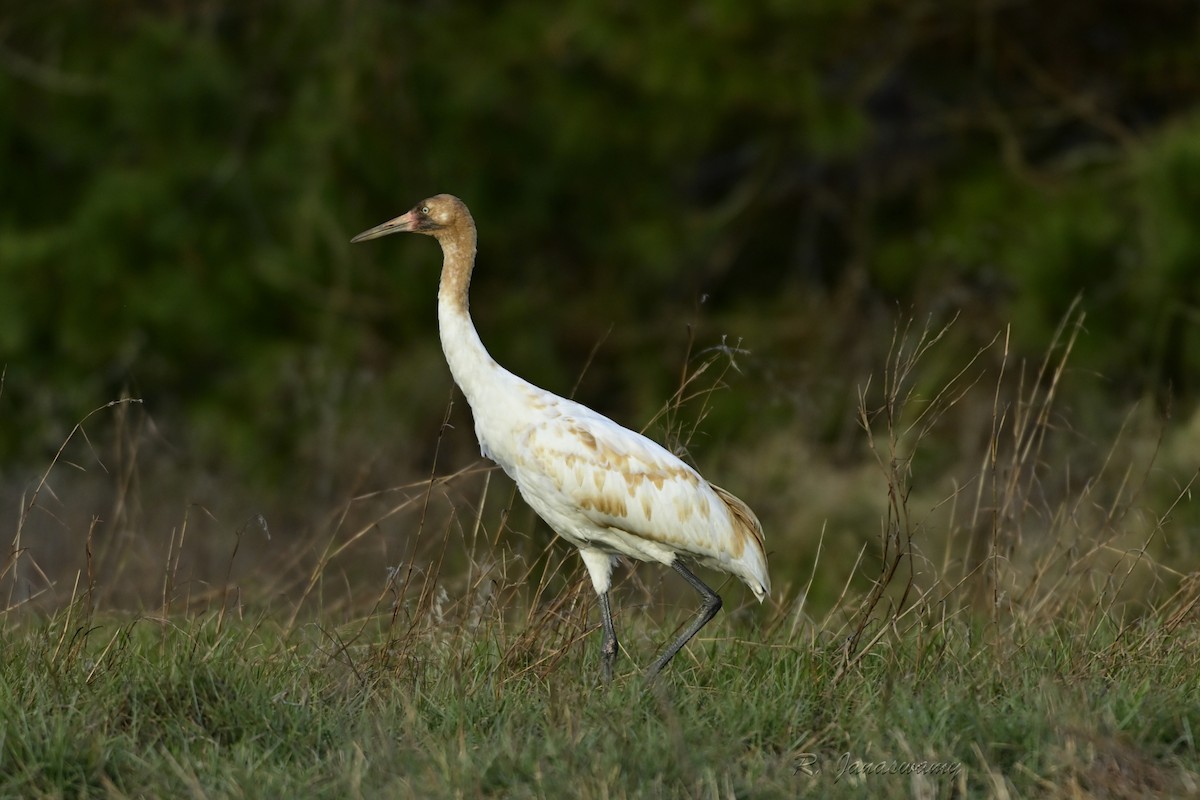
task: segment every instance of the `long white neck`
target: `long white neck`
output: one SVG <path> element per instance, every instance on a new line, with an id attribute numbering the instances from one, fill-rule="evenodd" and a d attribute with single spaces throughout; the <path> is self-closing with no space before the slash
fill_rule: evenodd
<path id="1" fill-rule="evenodd" d="M 495 389 L 497 376 L 506 373 L 491 357 L 482 343 L 470 317 L 468 296 L 476 249 L 476 237 L 473 225 L 460 227 L 439 237 L 443 252 L 443 264 L 438 299 L 438 316 L 441 342 L 451 373 L 473 409 L 481 409 L 489 389 Z"/>

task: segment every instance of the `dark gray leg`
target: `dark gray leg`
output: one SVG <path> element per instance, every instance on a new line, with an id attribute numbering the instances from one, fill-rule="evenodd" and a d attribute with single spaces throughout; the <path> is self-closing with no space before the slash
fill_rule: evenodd
<path id="1" fill-rule="evenodd" d="M 688 583 L 700 593 L 704 601 L 698 614 L 691 624 L 662 654 L 648 670 L 647 677 L 654 678 L 673 658 L 691 638 L 715 616 L 722 606 L 722 600 L 716 593 L 677 559 L 672 565 L 675 570 L 681 574 Z"/>
<path id="2" fill-rule="evenodd" d="M 608 592 L 599 595 L 600 605 L 604 635 L 601 651 L 602 660 L 601 665 L 601 679 L 606 684 L 611 681 L 613 662 L 620 649 L 614 628 Z"/>

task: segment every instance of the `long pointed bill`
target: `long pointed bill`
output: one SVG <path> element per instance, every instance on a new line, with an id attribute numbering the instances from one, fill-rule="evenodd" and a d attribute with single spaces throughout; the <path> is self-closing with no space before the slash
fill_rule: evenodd
<path id="1" fill-rule="evenodd" d="M 381 237 L 394 233 L 414 230 L 413 211 L 405 214 L 388 221 L 361 233 L 351 239 L 352 244 Z"/>

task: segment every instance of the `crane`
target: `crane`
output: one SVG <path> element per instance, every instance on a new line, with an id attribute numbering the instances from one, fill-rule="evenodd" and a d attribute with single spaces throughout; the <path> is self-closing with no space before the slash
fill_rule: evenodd
<path id="1" fill-rule="evenodd" d="M 728 573 L 743 581 L 761 603 L 770 591 L 762 526 L 751 509 L 734 495 L 706 481 L 696 470 L 655 442 L 582 405 L 535 386 L 499 365 L 485 349 L 469 314 L 469 289 L 476 255 L 477 229 L 469 209 L 459 198 L 442 193 L 422 201 L 406 213 L 355 236 L 351 242 L 361 242 L 399 232 L 426 234 L 437 239 L 444 253 L 437 304 L 441 343 L 451 372 L 471 408 L 482 455 L 498 464 L 515 482 L 524 500 L 558 535 L 578 548 L 599 599 L 602 625 L 601 678 L 607 684 L 620 648 L 614 627 L 609 595 L 614 558 L 619 555 L 672 567 L 701 595 L 702 605 L 693 621 L 661 654 L 647 671 L 654 678 L 722 607 L 721 597 L 690 570 L 685 561 Z"/>

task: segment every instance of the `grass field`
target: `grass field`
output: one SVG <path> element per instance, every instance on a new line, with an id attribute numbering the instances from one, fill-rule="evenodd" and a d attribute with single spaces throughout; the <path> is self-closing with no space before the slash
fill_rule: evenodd
<path id="1" fill-rule="evenodd" d="M 620 569 L 615 611 L 624 649 L 611 686 L 598 684 L 598 613 L 576 555 L 534 524 L 505 482 L 477 466 L 382 492 L 359 493 L 294 538 L 256 516 L 233 526 L 192 505 L 155 537 L 136 509 L 149 481 L 129 444 L 101 472 L 113 487 L 107 537 L 66 470 L 105 448 L 76 435 L 20 501 L 13 547 L 1 577 L 9 595 L 0 628 L 0 797 L 1180 797 L 1200 794 L 1200 655 L 1197 574 L 1187 440 L 1146 435 L 1135 412 L 1088 456 L 1061 460 L 1053 409 L 1072 334 L 1066 325 L 1052 355 L 1007 401 L 1001 379 L 987 387 L 971 364 L 923 395 L 916 366 L 937 335 L 903 336 L 875 389 L 864 388 L 860 414 L 876 495 L 874 531 L 849 545 L 837 524 L 767 525 L 776 592 L 762 607 L 731 581 L 718 585 L 727 607 L 653 684 L 640 673 L 689 616 L 696 599 L 660 568 Z M 989 445 L 970 479 L 924 480 L 921 454 L 980 386 L 993 396 Z M 846 505 L 850 491 L 826 492 Z"/>
<path id="2" fill-rule="evenodd" d="M 762 628 L 727 615 L 658 682 L 649 686 L 629 661 L 611 686 L 597 686 L 594 641 L 576 613 L 530 627 L 460 619 L 427 620 L 413 630 L 380 617 L 333 626 L 308 623 L 287 632 L 269 618 L 207 614 L 170 619 L 88 618 L 75 608 L 45 622 L 7 627 L 0 681 L 0 794 L 7 797 L 275 797 L 679 796 L 702 797 L 958 797 L 981 796 L 1177 797 L 1196 793 L 1198 763 L 1194 733 L 1200 723 L 1200 660 L 1194 635 L 1182 638 L 1169 617 L 1122 629 L 1112 624 L 1014 624 L 993 628 L 918 614 L 905 630 L 891 631 L 849 670 L 845 641 L 779 608 Z M 626 639 L 644 665 L 666 631 L 626 613 Z"/>

